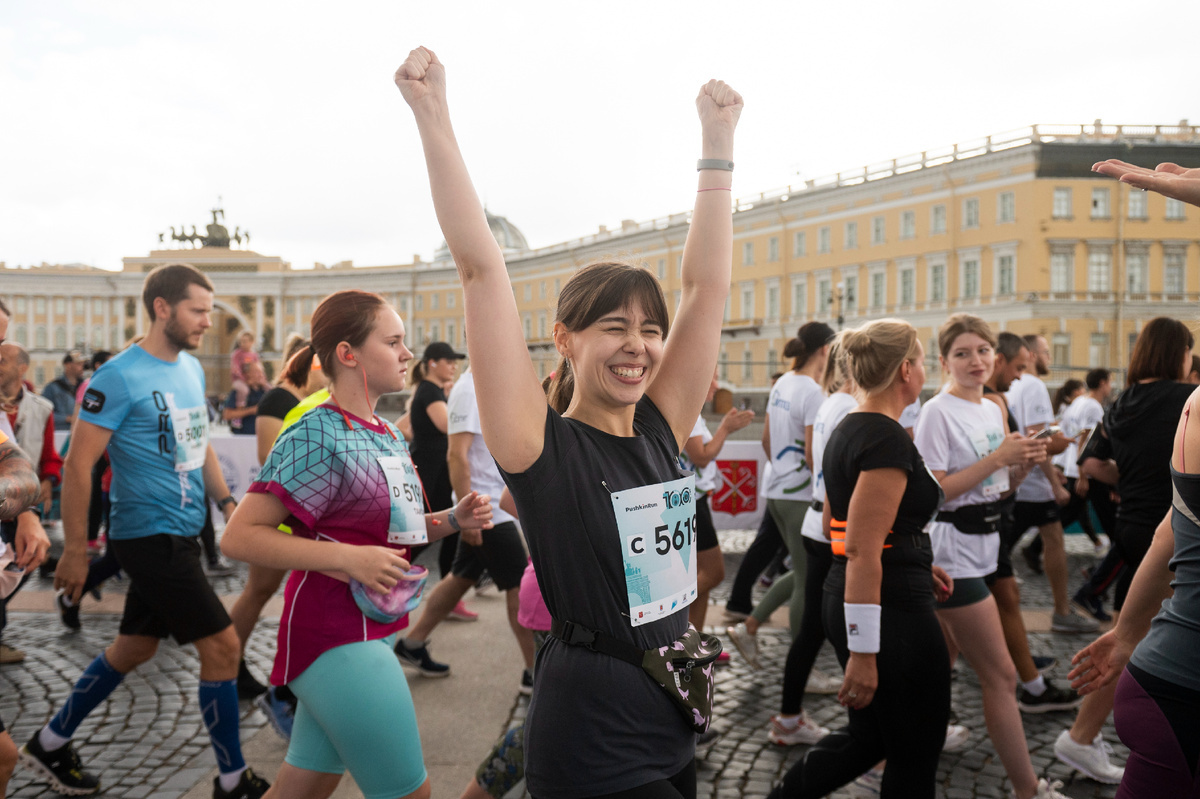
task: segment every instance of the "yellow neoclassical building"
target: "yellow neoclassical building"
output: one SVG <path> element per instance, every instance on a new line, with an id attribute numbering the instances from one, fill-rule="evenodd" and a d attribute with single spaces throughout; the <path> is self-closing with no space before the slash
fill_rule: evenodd
<path id="1" fill-rule="evenodd" d="M 1156 315 L 1171 315 L 1191 323 L 1200 293 L 1200 210 L 1093 174 L 1091 163 L 1113 157 L 1149 166 L 1165 161 L 1200 166 L 1200 126 L 1037 125 L 885 162 L 736 200 L 732 283 L 722 342 L 721 377 L 743 392 L 766 390 L 770 374 L 786 367 L 780 353 L 799 325 L 813 318 L 850 327 L 881 316 L 901 316 L 917 326 L 932 355 L 936 328 L 950 313 L 970 310 L 1005 330 L 1046 335 L 1053 350 L 1057 381 L 1093 366 L 1123 367 L 1140 325 Z M 308 317 L 323 295 L 350 286 L 378 292 L 391 300 L 405 320 L 414 352 L 433 339 L 465 347 L 461 292 L 450 254 L 443 244 L 429 262 L 416 256 L 408 263 L 357 268 L 349 261 L 305 270 L 239 246 L 214 211 L 208 234 L 170 235 L 179 246 L 124 259 L 120 273 L 73 265 L 0 271 L 0 294 L 14 314 L 9 336 L 31 348 L 38 386 L 54 376 L 65 349 L 116 349 L 146 326 L 139 299 L 143 273 L 163 263 L 188 262 L 209 274 L 217 289 L 217 321 L 201 352 L 214 394 L 228 387 L 227 357 L 240 330 L 251 330 L 268 360 L 276 359 L 288 332 L 306 333 Z M 489 213 L 489 223 L 505 255 L 531 356 L 544 376 L 556 362 L 550 337 L 559 289 L 581 265 L 610 256 L 640 261 L 659 277 L 671 308 L 678 306 L 680 261 L 690 214 L 681 212 L 534 249 L 510 221 Z M 940 378 L 930 369 L 930 387 Z"/>

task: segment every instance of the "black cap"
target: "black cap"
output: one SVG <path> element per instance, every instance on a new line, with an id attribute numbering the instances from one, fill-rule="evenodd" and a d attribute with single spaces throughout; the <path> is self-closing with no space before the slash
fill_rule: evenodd
<path id="1" fill-rule="evenodd" d="M 422 362 L 426 362 L 434 360 L 457 359 L 466 359 L 467 355 L 458 353 L 446 342 L 436 341 L 428 344 L 422 357 Z"/>

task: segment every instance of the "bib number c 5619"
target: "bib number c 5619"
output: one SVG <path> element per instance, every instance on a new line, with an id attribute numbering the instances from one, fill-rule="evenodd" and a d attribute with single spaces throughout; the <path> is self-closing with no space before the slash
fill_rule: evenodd
<path id="1" fill-rule="evenodd" d="M 696 536 L 695 503 L 696 495 L 694 474 L 678 480 L 620 491 L 611 495 L 621 541 L 628 596 L 631 625 L 636 627 L 671 615 L 692 602 L 696 596 Z"/>

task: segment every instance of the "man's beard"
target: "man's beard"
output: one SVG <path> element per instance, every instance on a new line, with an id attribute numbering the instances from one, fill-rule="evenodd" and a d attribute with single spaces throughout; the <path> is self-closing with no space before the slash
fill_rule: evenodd
<path id="1" fill-rule="evenodd" d="M 1048 366 L 1043 365 L 1041 361 L 1039 360 L 1036 365 L 1036 372 L 1039 377 L 1044 377 L 1050 374 Z"/>
<path id="2" fill-rule="evenodd" d="M 182 326 L 178 323 L 174 310 L 171 315 L 164 330 L 164 335 L 171 344 L 181 350 L 194 350 L 198 348 L 198 341 L 195 345 L 189 341 L 189 337 L 183 333 Z"/>

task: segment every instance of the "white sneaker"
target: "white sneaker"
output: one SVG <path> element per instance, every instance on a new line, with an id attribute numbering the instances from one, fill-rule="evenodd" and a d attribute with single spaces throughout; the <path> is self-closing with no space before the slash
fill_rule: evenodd
<path id="1" fill-rule="evenodd" d="M 942 749 L 943 752 L 952 752 L 960 750 L 969 742 L 970 730 L 962 725 L 951 724 L 947 727 L 945 740 Z"/>
<path id="2" fill-rule="evenodd" d="M 1054 746 L 1055 755 L 1059 760 L 1095 781 L 1107 784 L 1119 784 L 1123 778 L 1124 768 L 1110 764 L 1109 756 L 1112 752 L 1111 746 L 1098 734 L 1090 745 L 1077 744 L 1070 736 L 1069 730 L 1064 730 L 1058 737 Z"/>
<path id="3" fill-rule="evenodd" d="M 837 694 L 840 690 L 844 680 L 840 677 L 834 677 L 814 669 L 810 673 L 808 680 L 805 687 L 805 693 L 824 695 L 828 695 Z"/>
<path id="4" fill-rule="evenodd" d="M 1063 783 L 1057 780 L 1049 784 L 1045 779 L 1039 779 L 1034 799 L 1070 799 L 1066 796 L 1057 790 L 1063 787 Z M 1015 789 L 1010 792 L 1010 797 L 1016 797 Z"/>
<path id="5" fill-rule="evenodd" d="M 750 633 L 742 621 L 732 627 L 728 627 L 726 631 L 731 641 L 740 654 L 753 669 L 758 670 L 762 668 L 759 658 L 758 644 L 756 636 Z"/>
<path id="6" fill-rule="evenodd" d="M 783 721 L 779 715 L 772 715 L 768 737 L 771 742 L 781 746 L 804 745 L 813 745 L 831 732 L 827 728 L 821 727 L 811 720 L 806 712 L 802 712 L 794 726 Z"/>

